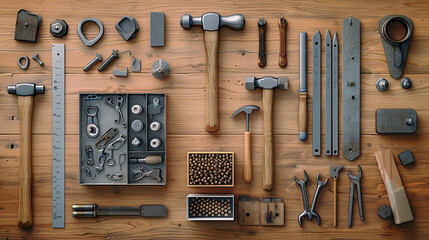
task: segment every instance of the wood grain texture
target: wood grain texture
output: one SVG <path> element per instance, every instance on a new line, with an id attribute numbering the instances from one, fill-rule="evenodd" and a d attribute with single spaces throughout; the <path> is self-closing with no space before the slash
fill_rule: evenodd
<path id="1" fill-rule="evenodd" d="M 25 228 L 29 228 L 32 224 L 32 200 L 31 202 L 32 182 L 32 143 L 31 138 L 33 106 L 33 96 L 17 96 L 18 101 L 19 115 L 21 120 L 20 123 L 20 143 L 21 149 L 20 147 L 19 181 L 19 198 L 18 221 L 18 226 Z"/>
<path id="2" fill-rule="evenodd" d="M 429 97 L 429 28 L 427 21 L 429 2 L 412 0 L 384 1 L 327 1 L 271 0 L 264 2 L 255 0 L 181 1 L 117 1 L 105 0 L 55 2 L 51 0 L 3 2 L 0 14 L 0 99 L 0 238 L 78 239 L 82 238 L 99 239 L 217 239 L 221 238 L 272 239 L 325 238 L 334 239 L 426 239 L 429 232 L 429 206 L 427 202 L 429 195 L 429 110 L 427 104 Z M 85 92 L 163 92 L 167 94 L 168 181 L 166 186 L 78 186 L 78 94 Z M 302 142 L 298 139 L 299 32 L 336 31 L 341 44 L 342 20 L 349 16 L 356 16 L 361 22 L 361 156 L 351 163 L 340 156 L 313 157 L 311 144 L 312 118 L 308 119 L 308 141 Z M 237 222 L 186 222 L 186 196 L 191 193 L 222 193 L 247 194 L 257 197 L 282 197 L 285 202 L 285 227 L 240 226 Z M 261 90 L 247 91 L 243 83 L 246 76 L 268 76 L 289 76 L 289 90 L 275 92 L 273 122 L 276 187 L 269 193 L 262 189 L 263 114 L 259 111 L 253 112 L 250 128 L 252 132 L 253 180 L 249 185 L 242 181 L 244 153 L 243 138 L 245 115 L 235 116 L 242 120 L 233 121 L 228 118 L 236 109 L 248 104 L 261 105 Z M 66 43 L 66 228 L 52 230 L 51 225 L 51 203 L 52 135 L 51 43 Z M 202 31 L 196 27 L 186 32 L 180 27 L 179 18 L 186 13 L 197 16 L 213 10 L 223 15 L 242 13 L 246 19 L 246 27 L 238 32 L 225 28 L 220 31 L 218 76 L 219 92 L 219 130 L 215 135 L 205 132 L 205 54 Z M 35 98 L 33 120 L 33 227 L 25 232 L 17 226 L 18 197 L 19 155 L 21 149 L 17 98 L 6 93 L 6 87 L 23 81 L 46 85 L 46 93 Z M 347 228 L 347 212 L 350 181 L 346 171 L 342 171 L 338 180 L 338 225 L 333 228 L 333 180 L 322 190 L 317 206 L 317 211 L 323 220 L 319 227 L 315 221 L 304 220 L 302 229 L 298 226 L 297 217 L 302 210 L 301 190 L 293 180 L 293 176 L 301 176 L 304 169 L 309 173 L 308 193 L 311 200 L 316 187 L 315 178 L 320 171 L 322 180 L 329 176 L 329 167 L 333 164 L 342 164 L 356 173 L 358 163 L 363 169 L 362 186 L 365 221 L 361 222 L 357 213 L 353 217 L 353 228 Z M 377 207 L 389 202 L 373 153 L 388 148 L 396 155 L 408 149 L 412 150 L 416 163 L 403 168 L 398 160 L 397 164 L 416 221 L 398 226 L 377 216 Z M 413 88 L 407 91 L 401 88 L 399 82 L 390 77 L 378 29 L 378 20 L 389 14 L 402 14 L 412 18 L 415 28 L 407 59 L 404 76 L 413 80 Z M 235 188 L 187 188 L 186 183 L 186 154 L 190 151 L 235 151 Z M 147 219 L 136 217 L 73 219 L 70 205 L 77 203 L 93 203 L 108 206 L 151 204 L 165 204 L 168 209 L 168 217 L 160 219 Z M 418 114 L 418 130 L 412 135 L 377 135 L 375 129 L 375 111 L 379 108 L 414 108 Z M 112 77 L 113 68 L 130 67 L 131 58 L 124 54 L 101 74 L 95 68 L 85 73 L 81 69 L 99 52 L 106 58 L 113 49 L 131 50 L 133 55 L 142 60 L 142 73 L 132 73 L 125 79 Z M 22 7 L 43 17 L 36 44 L 13 41 L 17 11 Z M 95 17 L 103 21 L 105 32 L 103 38 L 92 47 L 85 47 L 77 35 L 76 25 L 85 17 Z M 150 11 L 165 12 L 165 48 L 150 48 L 149 27 Z M 140 27 L 137 37 L 126 43 L 113 26 L 124 15 L 135 17 Z M 258 35 L 257 20 L 263 16 L 267 21 L 266 43 L 267 65 L 261 70 L 255 63 L 258 56 Z M 279 44 L 278 20 L 283 15 L 289 23 L 286 36 L 288 65 L 285 69 L 278 67 Z M 161 57 L 171 65 L 170 78 L 160 81 L 150 75 L 150 65 Z M 56 18 L 64 19 L 69 25 L 69 33 L 62 39 L 53 38 L 49 32 L 49 24 Z M 25 71 L 18 68 L 16 61 L 22 54 L 31 57 L 36 52 L 45 64 L 42 68 L 31 59 L 29 69 Z M 375 87 L 375 82 L 383 76 L 390 82 L 389 89 L 381 94 Z M 309 80 L 308 113 L 312 117 L 312 85 Z M 95 35 L 96 27 L 89 25 L 88 37 Z M 312 79 L 312 68 L 308 65 L 308 79 Z M 310 43 L 307 58 L 312 55 Z M 340 43 L 340 65 L 342 47 Z"/>

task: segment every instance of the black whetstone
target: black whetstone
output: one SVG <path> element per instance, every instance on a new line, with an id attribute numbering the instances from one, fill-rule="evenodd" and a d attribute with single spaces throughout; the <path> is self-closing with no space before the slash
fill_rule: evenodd
<path id="1" fill-rule="evenodd" d="M 150 43 L 151 47 L 163 47 L 164 45 L 164 13 L 160 12 L 151 12 L 150 15 Z"/>

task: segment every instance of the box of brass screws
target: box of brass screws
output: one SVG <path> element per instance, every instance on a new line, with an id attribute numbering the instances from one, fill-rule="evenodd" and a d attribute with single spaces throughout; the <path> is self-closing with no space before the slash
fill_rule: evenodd
<path id="1" fill-rule="evenodd" d="M 234 194 L 189 194 L 187 197 L 187 220 L 194 221 L 234 221 Z"/>
<path id="2" fill-rule="evenodd" d="M 153 93 L 147 94 L 117 94 L 113 93 L 103 94 L 79 94 L 79 183 L 83 185 L 166 185 L 166 95 Z"/>
<path id="3" fill-rule="evenodd" d="M 187 187 L 234 187 L 234 152 L 188 152 L 187 157 Z"/>

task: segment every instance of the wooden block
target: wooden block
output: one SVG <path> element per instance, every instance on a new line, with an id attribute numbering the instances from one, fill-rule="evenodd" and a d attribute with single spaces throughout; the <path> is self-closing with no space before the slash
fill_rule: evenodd
<path id="1" fill-rule="evenodd" d="M 261 214 L 260 215 L 261 219 L 260 221 L 263 226 L 283 226 L 285 217 L 284 216 L 284 202 L 261 202 L 260 206 L 260 210 Z M 268 211 L 273 214 L 272 215 L 271 222 L 267 224 L 267 204 L 268 206 Z"/>
<path id="2" fill-rule="evenodd" d="M 260 200 L 258 199 L 254 199 L 256 200 L 244 201 L 239 201 L 239 210 L 238 214 L 239 216 L 238 221 L 240 225 L 250 225 L 254 226 L 257 225 L 261 225 L 261 217 L 260 204 Z"/>

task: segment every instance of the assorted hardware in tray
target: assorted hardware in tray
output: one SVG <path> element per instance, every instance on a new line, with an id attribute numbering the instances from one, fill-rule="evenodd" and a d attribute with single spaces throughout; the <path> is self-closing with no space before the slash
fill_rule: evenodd
<path id="1" fill-rule="evenodd" d="M 79 166 L 80 172 L 79 183 L 85 185 L 135 184 L 140 185 L 166 185 L 166 94 L 80 94 L 80 117 L 79 121 L 80 131 L 80 159 Z"/>
<path id="2" fill-rule="evenodd" d="M 187 197 L 187 220 L 200 221 L 234 221 L 234 194 L 189 194 Z"/>

